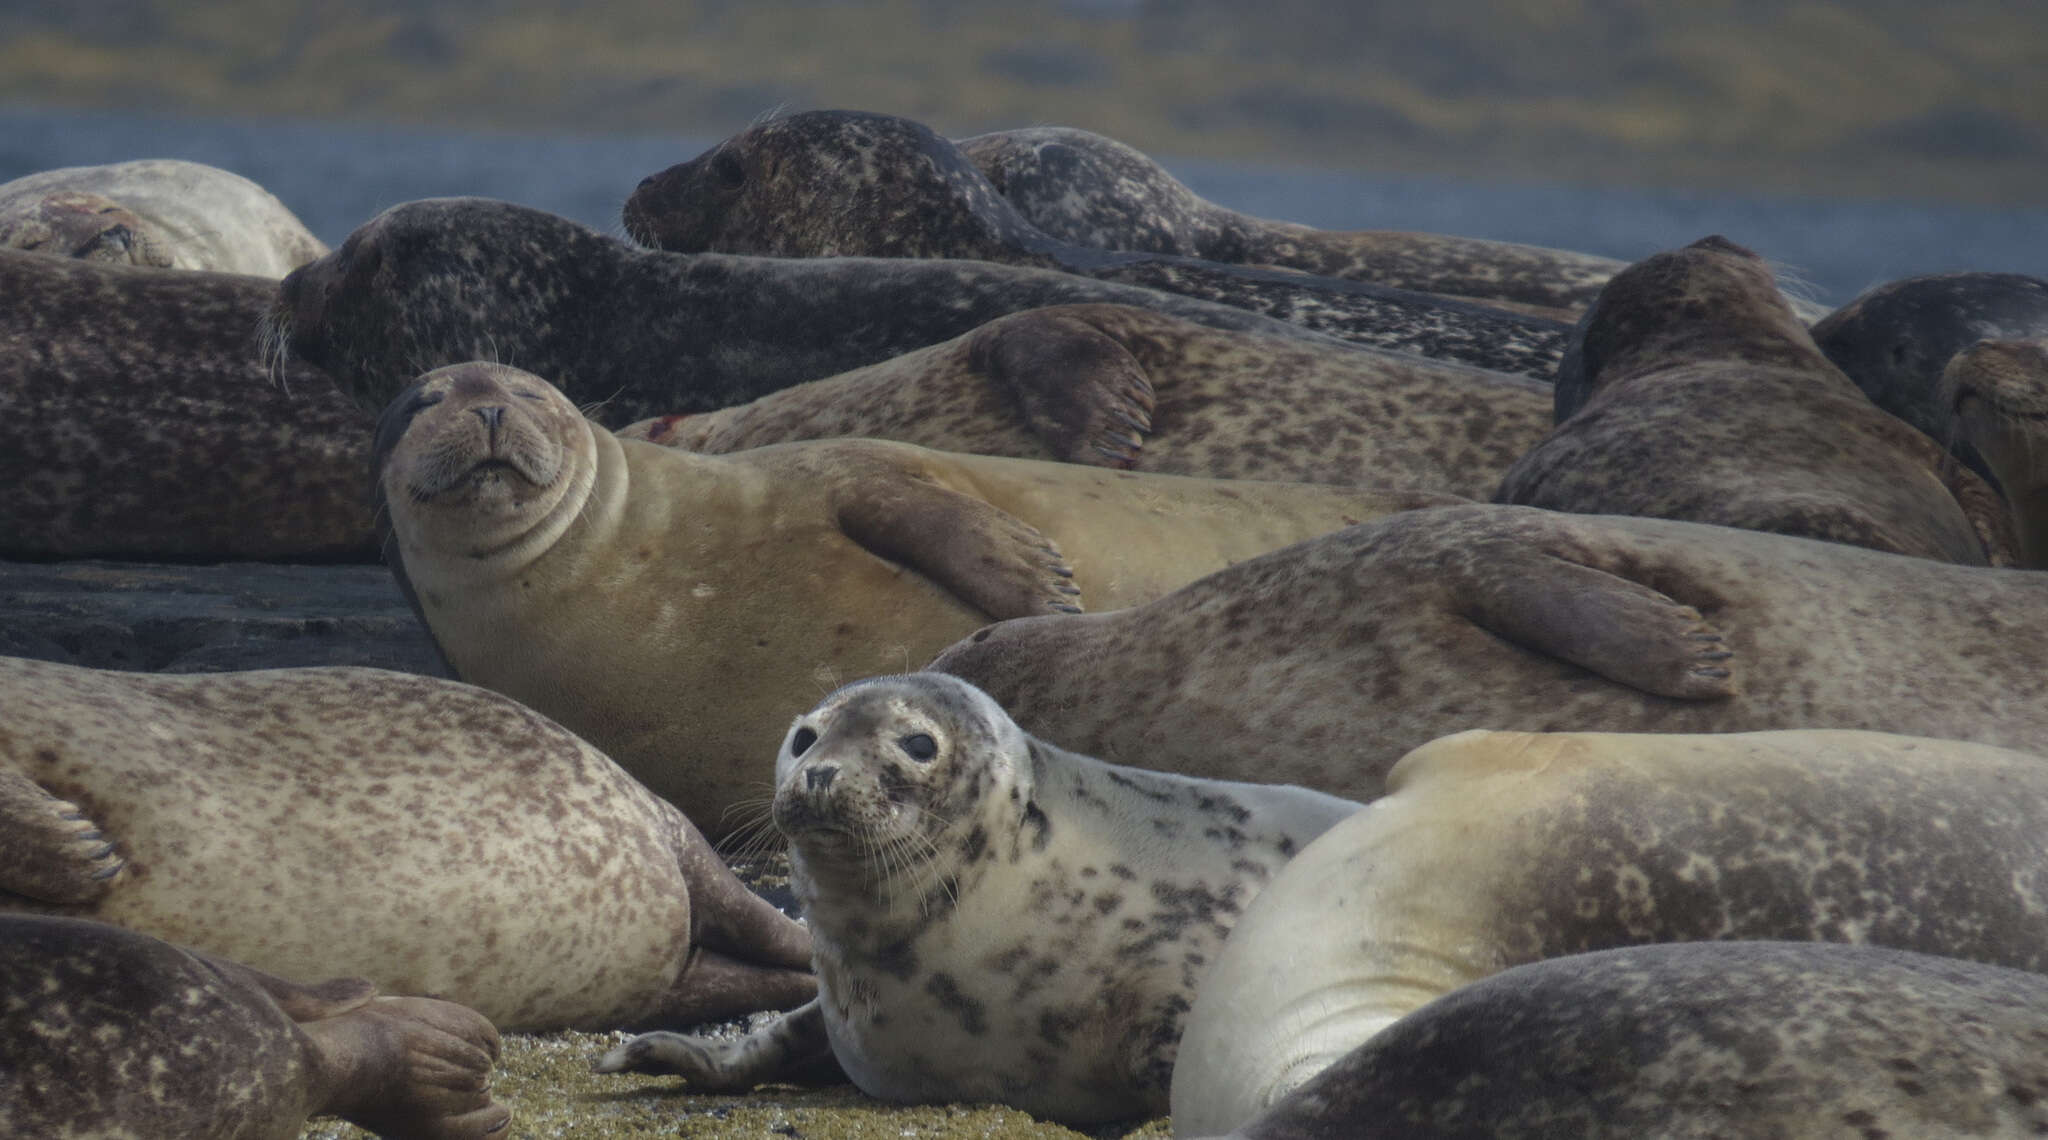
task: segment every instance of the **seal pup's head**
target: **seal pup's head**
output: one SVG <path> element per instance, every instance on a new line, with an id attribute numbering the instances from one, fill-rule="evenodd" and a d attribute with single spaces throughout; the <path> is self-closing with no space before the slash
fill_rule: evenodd
<path id="1" fill-rule="evenodd" d="M 138 215 L 108 197 L 87 191 L 63 190 L 0 205 L 0 247 L 108 263 L 169 268 L 174 260 Z"/>
<path id="2" fill-rule="evenodd" d="M 1983 340 L 1956 354 L 1943 371 L 1937 399 L 1952 418 L 1954 438 L 1947 441 L 1953 450 L 1966 448 L 1985 462 L 2012 506 L 2026 550 L 2026 564 L 2039 569 L 2048 562 L 2048 516 L 2043 515 L 2048 493 L 2048 338 Z"/>

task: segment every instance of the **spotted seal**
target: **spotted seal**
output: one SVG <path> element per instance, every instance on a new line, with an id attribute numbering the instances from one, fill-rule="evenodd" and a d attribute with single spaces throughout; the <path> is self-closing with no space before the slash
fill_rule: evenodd
<path id="1" fill-rule="evenodd" d="M 1645 942 L 1772 940 L 1867 943 L 2039 972 L 2048 971 L 2048 919 L 2031 884 L 2048 879 L 2048 758 L 1989 746 L 1861 731 L 1793 731 L 1704 735 L 1465 732 L 1423 745 L 1394 766 L 1385 797 L 1312 843 L 1260 896 L 1220 954 L 1188 1019 L 1171 1111 L 1178 1129 L 1196 1135 L 1233 1129 L 1418 1006 L 1501 970 L 1540 959 Z"/>
<path id="2" fill-rule="evenodd" d="M 845 680 L 904 670 L 990 619 L 1143 601 L 1238 559 L 1390 511 L 1460 500 L 1424 493 L 1143 475 L 1068 464 L 948 454 L 877 440 L 825 440 L 708 456 L 618 438 L 596 427 L 546 381 L 511 368 L 477 363 L 430 372 L 386 411 L 377 443 L 383 500 L 392 529 L 391 560 L 457 675 L 522 700 L 592 741 L 715 836 L 727 829 L 726 808 L 766 787 L 751 761 L 771 754 L 777 727 Z"/>
<path id="3" fill-rule="evenodd" d="M 0 555 L 19 558 L 137 558 L 157 560 L 370 560 L 375 550 L 372 519 L 362 486 L 372 438 L 369 423 L 318 369 L 299 363 L 268 372 L 255 331 L 269 309 L 275 283 L 249 276 L 139 268 L 0 251 L 0 389 Z"/>
<path id="4" fill-rule="evenodd" d="M 2028 972 L 1878 948 L 1753 942 L 1657 945 L 1571 956 L 1518 967 L 1441 998 L 1387 1030 L 1231 1136 L 1249 1140 L 1322 1140 L 1334 1136 L 1398 1136 L 1420 1140 L 1567 1135 L 1595 1140 L 1647 1137 L 1919 1137 L 2032 1136 L 2048 1130 L 2048 979 Z M 1198 1135 L 1176 1119 L 1177 1135 Z"/>
<path id="5" fill-rule="evenodd" d="M 1971 565 L 2010 565 L 2016 544 L 2005 504 L 1991 488 L 1920 431 L 1877 407 L 1821 353 L 1778 291 L 1771 269 L 1756 254 L 1717 235 L 1639 261 L 1610 280 L 1576 328 L 1555 386 L 1557 428 L 1510 468 L 1493 499 L 1563 511 L 1671 518 L 1816 538 Z"/>
<path id="6" fill-rule="evenodd" d="M 816 111 L 773 119 L 733 136 L 699 157 L 646 178 L 627 201 L 622 215 L 627 232 L 647 244 L 679 253 L 715 252 L 794 257 L 968 258 L 1047 268 L 1219 302 L 1291 321 L 1350 341 L 1547 378 L 1562 353 L 1568 326 L 1553 317 L 1535 317 L 1360 281 L 1072 245 L 1046 235 L 1020 216 L 953 144 L 911 119 L 862 112 Z"/>
<path id="7" fill-rule="evenodd" d="M 2048 339 L 1984 340 L 1954 355 L 1945 368 L 1937 399 L 1948 407 L 1957 443 L 1979 457 L 2002 488 L 2015 525 L 2023 564 L 2034 569 L 2048 569 L 2048 470 L 2044 470 L 2042 424 L 2048 417 Z"/>
<path id="8" fill-rule="evenodd" d="M 312 1115 L 338 1115 L 388 1137 L 464 1140 L 503 1133 L 510 1116 L 488 1091 L 499 1038 L 487 1020 L 460 1005 L 432 999 L 380 997 L 367 981 L 350 977 L 308 986 L 108 925 L 78 919 L 0 915 L 0 1135 L 58 1140 L 122 1136 L 205 1137 L 209 1140 L 292 1140 Z"/>
<path id="9" fill-rule="evenodd" d="M 716 412 L 653 419 L 621 429 L 619 434 L 699 451 L 723 453 L 788 440 L 848 436 L 887 438 L 953 451 L 1084 463 L 1171 474 L 1420 488 L 1477 498 L 1490 495 L 1509 466 L 1548 432 L 1551 396 L 1547 384 L 1438 361 L 1207 328 L 1165 314 L 1121 305 L 1056 306 L 1003 317 L 952 341 Z"/>
<path id="10" fill-rule="evenodd" d="M 1067 1123 L 1120 1119 L 1163 1111 L 1183 1014 L 1237 915 L 1294 853 L 1361 805 L 1299 788 L 1206 781 L 1109 765 L 1032 739 L 980 690 L 942 674 L 917 674 L 860 681 L 834 693 L 792 725 L 777 759 L 773 819 L 790 844 L 792 884 L 816 940 L 820 993 L 815 1009 L 750 1039 L 716 1045 L 663 1033 L 635 1039 L 599 1059 L 600 1072 L 631 1068 L 681 1072 L 699 1084 L 744 1088 L 773 1076 L 774 1066 L 828 1049 L 855 1084 L 874 1097 L 899 1101 L 994 1100 Z"/>
<path id="11" fill-rule="evenodd" d="M 1964 567 L 1791 537 L 1665 520 L 1570 515 L 1521 507 L 1472 504 L 1394 515 L 1237 564 L 1151 603 L 1110 613 L 1026 618 L 989 626 L 941 654 L 929 667 L 958 675 L 989 692 L 1033 735 L 1113 762 L 1162 767 L 1206 778 L 1269 778 L 1363 800 L 1379 795 L 1387 769 L 1409 748 L 1476 724 L 1529 731 L 1725 732 L 1798 727 L 1855 727 L 2029 749 L 2048 735 L 2048 645 L 2029 633 L 2048 621 L 2048 578 L 2025 571 Z"/>
<path id="12" fill-rule="evenodd" d="M 789 1008 L 814 996 L 806 932 L 739 884 L 691 823 L 569 732 L 503 697 L 454 682 L 376 670 L 333 667 L 190 675 L 133 674 L 0 657 L 0 903 L 0 907 L 98 918 L 288 976 L 365 975 L 386 992 L 439 995 L 473 1007 L 507 1030 L 680 1026 L 764 1008 Z"/>
<path id="13" fill-rule="evenodd" d="M 97 166 L 63 168 L 31 174 L 0 185 L 0 246 L 119 263 L 254 275 L 276 279 L 329 251 L 288 208 L 257 184 L 231 172 L 200 163 L 169 159 L 147 159 Z"/>

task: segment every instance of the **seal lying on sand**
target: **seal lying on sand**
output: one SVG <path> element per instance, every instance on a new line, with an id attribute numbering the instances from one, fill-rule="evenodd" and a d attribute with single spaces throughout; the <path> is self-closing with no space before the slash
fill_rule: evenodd
<path id="1" fill-rule="evenodd" d="M 114 557 L 165 560 L 369 560 L 376 547 L 361 474 L 370 450 L 370 427 L 320 370 L 297 364 L 275 376 L 266 370 L 256 333 L 276 284 L 249 276 L 111 266 L 0 249 L 0 409 L 0 556 L 36 558 Z"/>
<path id="2" fill-rule="evenodd" d="M 99 918 L 290 976 L 366 975 L 387 992 L 436 994 L 472 1006 L 506 1029 L 684 1026 L 751 1010 L 796 1006 L 814 994 L 806 931 L 740 885 L 691 823 L 569 732 L 505 698 L 454 682 L 359 668 L 318 668 L 175 676 L 108 672 L 0 657 L 0 906 Z"/>
<path id="3" fill-rule="evenodd" d="M 638 249 L 541 210 L 467 197 L 396 205 L 357 229 L 337 250 L 283 280 L 271 322 L 293 351 L 329 372 L 362 405 L 380 409 L 423 371 L 471 360 L 503 361 L 551 378 L 579 405 L 601 405 L 605 422 L 614 426 L 661 414 L 714 410 L 950 339 L 1008 313 L 1068 303 L 1122 303 L 1162 311 L 1209 327 L 1340 342 L 1238 309 L 1052 271 L 979 262 L 887 259 L 791 259 L 669 254 Z"/>
<path id="4" fill-rule="evenodd" d="M 1494 500 L 1571 512 L 1673 518 L 1815 538 L 1970 565 L 2010 565 L 2016 545 L 2005 504 L 1992 489 L 1922 432 L 1878 408 L 1823 356 L 1780 295 L 1769 267 L 1753 253 L 1717 235 L 1638 262 L 1612 279 L 1576 328 L 1555 388 L 1557 429 L 1511 467 Z"/>
<path id="5" fill-rule="evenodd" d="M 1394 767 L 1386 796 L 1309 845 L 1247 912 L 1217 961 L 1188 1019 L 1171 1108 L 1177 1129 L 1196 1135 L 1233 1129 L 1418 1006 L 1508 967 L 1550 957 L 1646 942 L 1773 940 L 1867 943 L 2039 972 L 2048 970 L 2048 921 L 2031 884 L 2048 879 L 2048 758 L 1975 744 L 1844 730 L 1685 735 L 1465 731 L 1418 748 Z"/>
<path id="6" fill-rule="evenodd" d="M 717 1043 L 658 1033 L 635 1039 L 599 1059 L 597 1069 L 681 1072 L 696 1084 L 742 1089 L 775 1077 L 784 1065 L 829 1052 L 868 1095 L 899 1101 L 994 1100 L 1067 1123 L 1112 1120 L 1162 1112 L 1184 1013 L 1237 915 L 1294 853 L 1361 805 L 1299 788 L 1206 781 L 1113 766 L 1054 748 L 1025 735 L 988 696 L 952 677 L 916 674 L 862 681 L 837 691 L 791 727 L 776 763 L 775 825 L 790 840 L 792 883 L 816 942 L 820 1000 L 751 1038 Z"/>
<path id="7" fill-rule="evenodd" d="M 328 251 L 290 210 L 256 183 L 225 170 L 184 160 L 148 159 L 97 166 L 63 168 L 31 174 L 0 185 L 0 247 L 145 266 L 204 270 L 278 278 Z"/>
<path id="8" fill-rule="evenodd" d="M 1476 724 L 1531 731 L 1725 732 L 1794 727 L 1856 727 L 2030 749 L 2048 737 L 2048 645 L 2033 633 L 2048 622 L 2048 575 L 1957 566 L 1804 539 L 1662 520 L 1567 515 L 1518 507 L 1468 505 L 1395 515 L 1235 565 L 1152 603 L 1115 612 L 1009 621 L 981 630 L 931 663 L 984 688 L 1035 736 L 1108 760 L 1222 779 L 1256 776 L 1365 800 L 1381 794 L 1385 772 L 1409 748 Z"/>
<path id="9" fill-rule="evenodd" d="M 1236 560 L 1394 510 L 1458 501 L 1424 493 L 1138 475 L 1075 465 L 949 454 L 875 440 L 830 440 L 707 456 L 617 438 L 593 425 L 544 380 L 500 365 L 466 364 L 429 373 L 387 410 L 377 441 L 382 498 L 392 527 L 391 561 L 457 675 L 520 699 L 589 739 L 716 836 L 727 829 L 726 808 L 765 789 L 775 730 L 839 682 L 904 669 L 991 619 L 1145 601 Z"/>
<path id="10" fill-rule="evenodd" d="M 854 436 L 885 438 L 953 451 L 1086 463 L 1170 474 L 1420 488 L 1474 497 L 1491 495 L 1505 469 L 1549 431 L 1551 392 L 1546 384 L 1443 362 L 1207 328 L 1164 314 L 1123 305 L 1058 306 L 1004 317 L 949 342 L 715 412 L 642 421 L 619 434 L 697 451 L 724 453 L 788 440 Z"/>
<path id="11" fill-rule="evenodd" d="M 1335 1136 L 1459 1140 L 1514 1136 L 1571 1136 L 1594 1140 L 1670 1137 L 1836 1136 L 1946 1138 L 2037 1135 L 2047 1129 L 2048 979 L 2032 973 L 1876 948 L 1762 943 L 1652 945 L 1573 956 L 1522 966 L 1454 992 L 1396 1024 L 1233 1135 L 1248 1140 L 1324 1140 Z M 1175 1117 L 1176 1135 L 1200 1135 Z"/>
<path id="12" fill-rule="evenodd" d="M 2002 488 L 2016 526 L 2023 564 L 2034 569 L 2048 569 L 2048 467 L 2043 426 L 2048 419 L 2048 339 L 1982 341 L 1954 355 L 1945 369 L 1937 398 L 1950 409 L 1956 442 L 1981 459 Z"/>
<path id="13" fill-rule="evenodd" d="M 387 1137 L 464 1140 L 502 1133 L 510 1114 L 490 1099 L 490 1075 L 500 1044 L 492 1025 L 471 1010 L 435 999 L 379 997 L 370 983 L 349 977 L 306 986 L 108 925 L 75 919 L 0 915 L 0 1134 L 42 1140 L 81 1140 L 111 1136 L 203 1137 L 209 1140 L 292 1140 L 312 1115 L 338 1115 Z"/>
<path id="14" fill-rule="evenodd" d="M 1538 318 L 1359 281 L 1072 245 L 1045 234 L 1020 216 L 952 144 L 911 119 L 860 112 L 818 110 L 759 123 L 697 158 L 646 178 L 624 206 L 626 231 L 646 244 L 679 253 L 715 252 L 788 257 L 968 258 L 1053 269 L 1215 301 L 1272 316 L 1355 342 L 1545 378 L 1555 369 L 1568 328 L 1554 317 Z"/>

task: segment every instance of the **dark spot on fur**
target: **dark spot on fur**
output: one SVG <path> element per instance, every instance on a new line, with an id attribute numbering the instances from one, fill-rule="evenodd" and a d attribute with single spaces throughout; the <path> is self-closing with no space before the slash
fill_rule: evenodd
<path id="1" fill-rule="evenodd" d="M 902 981 L 909 981 L 918 969 L 918 959 L 908 940 L 899 940 L 882 947 L 874 957 L 875 967 Z"/>
<path id="2" fill-rule="evenodd" d="M 986 1010 L 982 1003 L 967 996 L 946 972 L 933 972 L 925 987 L 925 993 L 937 1000 L 942 1008 L 956 1014 L 964 1031 L 972 1036 L 983 1036 L 987 1033 Z"/>
<path id="3" fill-rule="evenodd" d="M 1033 851 L 1042 852 L 1048 847 L 1050 836 L 1050 821 L 1034 801 L 1026 803 L 1024 814 L 1024 825 L 1035 829 L 1030 846 Z"/>

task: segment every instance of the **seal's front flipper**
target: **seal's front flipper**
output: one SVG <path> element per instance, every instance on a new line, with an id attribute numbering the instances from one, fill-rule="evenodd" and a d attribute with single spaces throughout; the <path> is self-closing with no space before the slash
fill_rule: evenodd
<path id="1" fill-rule="evenodd" d="M 101 900 L 120 879 L 126 863 L 112 839 L 76 805 L 53 795 L 17 768 L 0 768 L 0 890 L 59 906 L 86 907 Z"/>
<path id="2" fill-rule="evenodd" d="M 694 1090 L 740 1092 L 769 1081 L 816 1078 L 832 1054 L 819 1001 L 815 1000 L 778 1018 L 762 1028 L 737 1039 L 690 1037 L 668 1032 L 641 1034 L 593 1061 L 592 1070 L 599 1073 L 634 1072 L 682 1075 Z"/>
<path id="3" fill-rule="evenodd" d="M 837 521 L 845 536 L 874 554 L 912 568 L 995 620 L 1052 613 L 1082 613 L 1080 592 L 1060 552 L 1037 529 L 982 500 L 952 490 L 908 471 L 879 472 L 837 504 Z"/>
<path id="4" fill-rule="evenodd" d="M 1701 700 L 1731 697 L 1738 691 L 1736 665 L 1721 633 L 1697 611 L 1648 586 L 1526 546 L 1487 549 L 1470 567 L 1476 579 L 1458 592 L 1466 616 L 1478 625 L 1525 648 L 1566 660 L 1621 684 L 1666 697 Z"/>
<path id="5" fill-rule="evenodd" d="M 813 1000 L 817 994 L 817 979 L 808 967 L 797 969 L 757 965 L 699 945 L 690 956 L 689 962 L 661 1003 L 658 1013 L 641 1024 L 697 1025 L 766 1010 L 790 1010 Z"/>
<path id="6" fill-rule="evenodd" d="M 992 323 L 976 333 L 969 349 L 969 366 L 1017 402 L 1026 424 L 1062 461 L 1127 469 L 1135 464 L 1145 435 L 1151 431 L 1154 390 L 1143 369 L 1124 345 L 1076 314 L 1032 312 Z"/>

